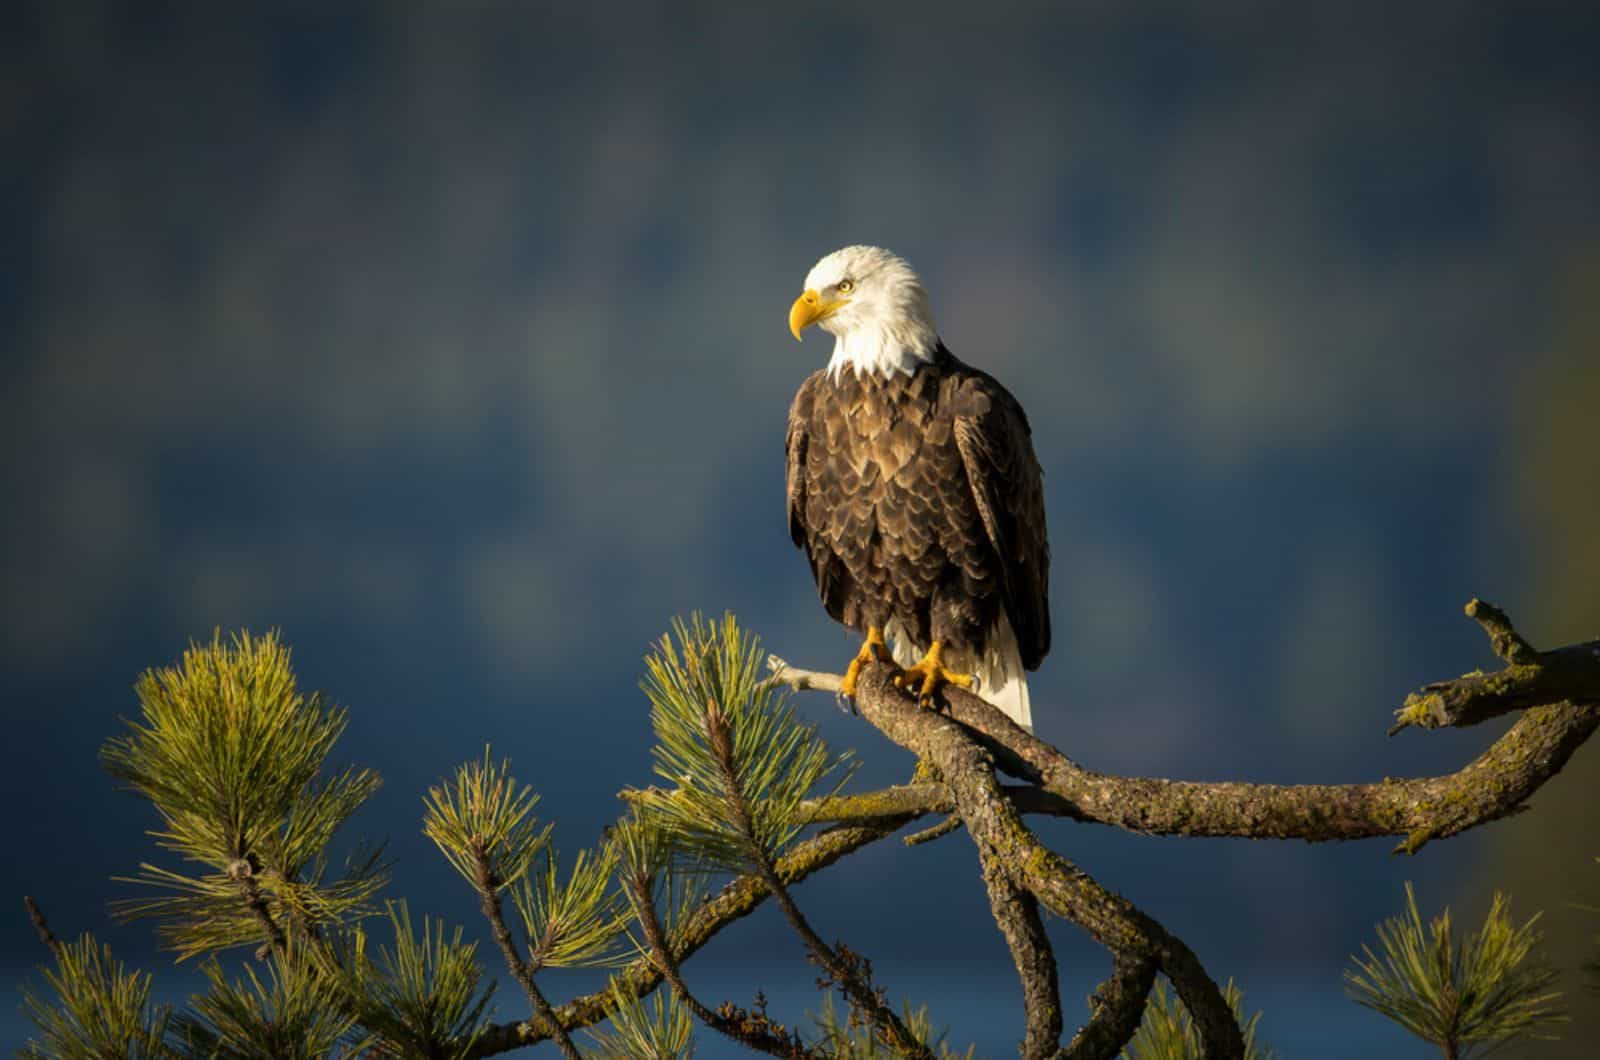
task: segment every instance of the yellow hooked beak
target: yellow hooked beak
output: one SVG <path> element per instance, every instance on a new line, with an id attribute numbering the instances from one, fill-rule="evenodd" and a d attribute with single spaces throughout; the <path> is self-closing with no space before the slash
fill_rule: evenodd
<path id="1" fill-rule="evenodd" d="M 846 298 L 824 301 L 815 289 L 807 289 L 792 305 L 789 315 L 789 327 L 796 340 L 801 340 L 801 332 L 807 327 L 830 316 L 851 300 Z"/>

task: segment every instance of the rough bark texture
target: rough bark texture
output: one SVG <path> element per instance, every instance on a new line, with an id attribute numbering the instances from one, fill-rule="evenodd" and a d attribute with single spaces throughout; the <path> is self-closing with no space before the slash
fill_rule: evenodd
<path id="1" fill-rule="evenodd" d="M 1091 1018 L 1075 1035 L 1063 1052 L 1063 1060 L 1114 1060 L 1139 1027 L 1158 969 L 1157 962 L 1149 956 L 1120 954 L 1114 957 L 1112 974 L 1090 997 Z"/>
<path id="2" fill-rule="evenodd" d="M 1219 989 L 1189 948 L 1127 900 L 1103 888 L 1086 873 L 1043 846 L 1025 824 L 995 776 L 993 758 L 958 720 L 923 709 L 892 684 L 892 668 L 879 663 L 862 671 L 856 702 L 863 715 L 886 735 L 938 769 L 985 864 L 1005 866 L 1027 890 L 1052 911 L 1078 925 L 1112 953 L 1151 957 L 1172 982 L 1199 1029 L 1208 1059 L 1235 1060 L 1243 1055 L 1243 1037 Z M 983 709 L 1003 718 L 993 707 Z M 1030 1024 L 1040 1017 L 1030 1012 Z"/>
<path id="3" fill-rule="evenodd" d="M 1023 1060 L 1039 1060 L 1056 1055 L 1062 1030 L 1062 1018 L 1055 958 L 1033 895 L 1017 885 L 1003 866 L 989 859 L 984 862 L 982 873 L 996 922 L 1010 949 L 1021 981 L 1026 1015 L 1025 1037 L 1020 1050 Z"/>
<path id="4" fill-rule="evenodd" d="M 1022 812 L 1055 814 L 1147 834 L 1334 841 L 1389 836 L 1405 837 L 1399 850 L 1414 852 L 1431 839 L 1450 836 L 1517 811 L 1534 791 L 1556 774 L 1600 723 L 1600 641 L 1535 653 L 1492 606 L 1476 600 L 1467 606 L 1508 661 L 1506 668 L 1429 685 L 1410 696 L 1398 713 L 1403 725 L 1466 726 L 1519 709 L 1524 716 L 1476 759 L 1454 774 L 1343 785 L 1279 785 L 1226 782 L 1206 783 L 1105 775 L 1086 769 L 1019 727 L 977 697 L 955 687 L 944 690 L 949 716 L 974 730 L 1000 767 L 1033 785 L 1006 790 Z M 818 805 L 819 817 L 830 820 L 869 820 L 875 799 L 899 812 L 946 812 L 952 803 L 937 785 L 912 785 Z M 818 674 L 804 677 L 806 687 L 826 687 Z"/>

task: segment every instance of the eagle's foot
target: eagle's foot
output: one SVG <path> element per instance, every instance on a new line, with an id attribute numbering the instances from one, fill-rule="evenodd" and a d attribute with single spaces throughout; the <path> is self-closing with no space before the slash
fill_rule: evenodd
<path id="1" fill-rule="evenodd" d="M 854 698 L 860 673 L 864 666 L 874 661 L 893 662 L 893 656 L 887 645 L 881 628 L 872 625 L 867 632 L 866 638 L 861 648 L 847 667 L 840 686 L 840 694 L 846 697 Z"/>
<path id="2" fill-rule="evenodd" d="M 934 695 L 942 685 L 950 684 L 970 690 L 973 684 L 973 676 L 949 670 L 942 665 L 943 642 L 934 641 L 922 659 L 917 663 L 899 673 L 894 679 L 895 684 L 903 690 L 917 692 L 919 707 L 932 710 Z"/>

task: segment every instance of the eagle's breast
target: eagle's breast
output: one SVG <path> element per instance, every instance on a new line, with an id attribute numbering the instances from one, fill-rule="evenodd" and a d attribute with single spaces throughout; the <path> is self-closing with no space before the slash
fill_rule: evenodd
<path id="1" fill-rule="evenodd" d="M 993 558 L 966 477 L 954 430 L 953 390 L 947 363 L 934 362 L 909 373 L 884 376 L 847 372 L 819 377 L 813 400 L 811 433 L 816 442 L 806 452 L 807 496 L 805 522 L 811 529 L 814 566 L 835 556 L 848 576 L 836 615 L 851 625 L 895 618 L 927 639 L 928 606 L 939 585 L 956 577 L 976 596 L 992 595 L 996 585 Z"/>

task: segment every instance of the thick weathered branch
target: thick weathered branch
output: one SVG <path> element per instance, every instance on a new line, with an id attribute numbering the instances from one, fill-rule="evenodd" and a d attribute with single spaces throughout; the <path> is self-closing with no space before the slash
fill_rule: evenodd
<path id="1" fill-rule="evenodd" d="M 923 781 L 869 792 L 844 794 L 811 800 L 804 804 L 804 811 L 813 823 L 865 823 L 889 816 L 941 814 L 954 812 L 954 802 L 946 786 L 936 781 Z M 1065 799 L 1032 785 L 1002 785 L 1001 790 L 1021 813 L 1048 815 L 1088 821 Z"/>
<path id="2" fill-rule="evenodd" d="M 861 848 L 890 835 L 912 819 L 911 815 L 880 818 L 868 824 L 833 828 L 800 842 L 776 863 L 778 874 L 785 883 L 793 885 Z M 740 875 L 684 919 L 679 931 L 680 943 L 674 956 L 681 962 L 700 949 L 724 928 L 755 910 L 769 895 L 764 885 L 753 875 Z M 543 1020 L 492 1025 L 476 1042 L 469 1055 L 476 1058 L 495 1055 L 547 1040 L 551 1035 L 550 1023 Z M 608 1017 L 614 1003 L 608 988 L 575 999 L 555 1009 L 555 1021 L 568 1030 L 592 1025 Z M 614 981 L 637 997 L 642 997 L 661 984 L 661 973 L 648 958 L 639 958 L 620 971 Z"/>
<path id="3" fill-rule="evenodd" d="M 1033 893 L 1047 908 L 1079 925 L 1114 955 L 1146 956 L 1154 960 L 1172 982 L 1199 1030 L 1208 1060 L 1235 1060 L 1243 1055 L 1243 1037 L 1220 990 L 1188 947 L 1126 899 L 1109 891 L 1065 859 L 1044 847 L 1025 825 L 1015 807 L 1004 796 L 993 771 L 993 759 L 964 726 L 941 714 L 925 711 L 892 684 L 890 667 L 879 663 L 864 669 L 858 682 L 856 702 L 864 717 L 892 740 L 934 766 L 950 790 L 968 832 L 978 846 L 984 863 L 1007 866 L 1015 875 L 1016 883 Z"/>
<path id="4" fill-rule="evenodd" d="M 1025 1010 L 1025 1036 L 1021 1049 L 1023 1060 L 1043 1060 L 1056 1054 L 1062 1030 L 1062 1016 L 1055 958 L 1033 895 L 1017 886 L 1006 869 L 996 861 L 987 858 L 983 863 L 982 872 L 993 915 L 1009 947 L 1021 981 Z"/>
<path id="5" fill-rule="evenodd" d="M 955 687 L 944 689 L 949 715 L 981 735 L 999 767 L 1038 786 L 1038 794 L 1010 788 L 1010 798 L 1025 812 L 1054 813 L 1147 834 L 1242 837 L 1326 841 L 1403 835 L 1400 851 L 1414 852 L 1430 839 L 1450 836 L 1517 811 L 1527 798 L 1561 769 L 1573 753 L 1600 725 L 1600 641 L 1536 654 L 1537 663 L 1514 663 L 1491 675 L 1476 674 L 1430 686 L 1421 693 L 1429 707 L 1418 714 L 1462 726 L 1519 708 L 1524 716 L 1475 760 L 1454 774 L 1345 785 L 1277 785 L 1230 782 L 1205 783 L 1104 775 L 1085 769 L 978 698 Z M 923 784 L 865 797 L 860 804 L 832 803 L 818 807 L 819 817 L 858 820 L 851 812 L 881 797 L 901 811 L 945 812 L 949 801 L 932 795 Z M 1476 600 L 1469 607 L 1503 655 L 1525 659 L 1528 648 L 1497 609 Z M 782 680 L 803 671 L 780 670 Z"/>

